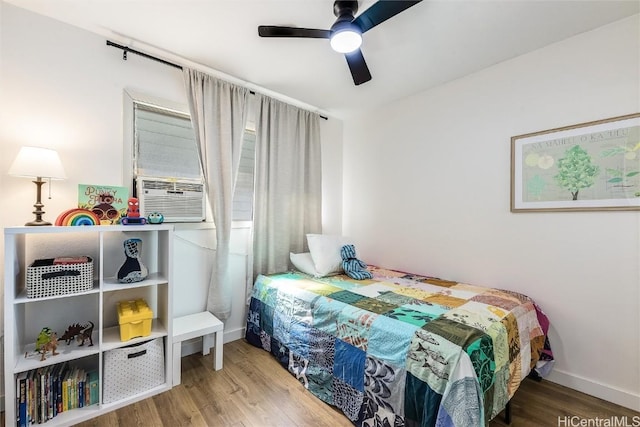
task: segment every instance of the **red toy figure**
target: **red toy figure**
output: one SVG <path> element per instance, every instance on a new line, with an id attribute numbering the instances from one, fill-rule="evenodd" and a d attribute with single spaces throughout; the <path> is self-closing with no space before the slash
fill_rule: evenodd
<path id="1" fill-rule="evenodd" d="M 139 218 L 140 216 L 139 206 L 139 202 L 137 198 L 133 197 L 128 199 L 128 203 L 127 216 L 129 218 Z"/>
<path id="2" fill-rule="evenodd" d="M 146 219 L 140 216 L 139 206 L 139 202 L 137 198 L 133 197 L 128 199 L 127 216 L 121 219 L 121 224 L 126 225 L 142 225 L 146 224 Z"/>

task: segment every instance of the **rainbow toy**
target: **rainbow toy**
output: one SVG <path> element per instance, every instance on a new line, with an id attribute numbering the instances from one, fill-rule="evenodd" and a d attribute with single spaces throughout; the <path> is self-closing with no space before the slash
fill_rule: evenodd
<path id="1" fill-rule="evenodd" d="M 55 224 L 57 226 L 71 226 L 100 225 L 100 221 L 96 214 L 89 210 L 85 209 L 78 208 L 74 208 L 63 212 L 57 217 Z"/>

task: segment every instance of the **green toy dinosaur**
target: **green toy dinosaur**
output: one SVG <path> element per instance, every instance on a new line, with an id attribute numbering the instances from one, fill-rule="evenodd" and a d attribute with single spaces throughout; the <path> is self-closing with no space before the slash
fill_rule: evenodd
<path id="1" fill-rule="evenodd" d="M 35 352 L 39 352 L 41 350 L 42 346 L 51 341 L 51 336 L 52 330 L 48 327 L 44 327 L 40 332 L 36 340 Z"/>

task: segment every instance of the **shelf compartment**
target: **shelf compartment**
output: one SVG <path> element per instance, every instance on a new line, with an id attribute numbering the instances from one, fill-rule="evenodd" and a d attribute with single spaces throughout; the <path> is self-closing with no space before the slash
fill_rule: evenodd
<path id="1" fill-rule="evenodd" d="M 110 283 L 118 283 L 116 278 L 119 270 L 126 259 L 123 245 L 126 240 L 133 238 L 141 239 L 140 252 L 140 259 L 147 269 L 150 274 L 157 273 L 166 277 L 169 270 L 168 264 L 168 258 L 169 254 L 167 246 L 169 232 L 165 230 L 158 230 L 146 229 L 142 230 L 138 229 L 124 229 L 114 233 L 104 233 L 102 238 L 103 260 L 102 278 L 110 278 Z"/>
<path id="2" fill-rule="evenodd" d="M 102 402 L 106 404 L 132 398 L 134 396 L 167 383 L 167 374 L 165 358 L 165 343 L 169 338 L 160 337 L 133 344 L 127 341 L 128 345 L 103 352 Z"/>
<path id="3" fill-rule="evenodd" d="M 31 423 L 35 422 L 50 425 L 72 425 L 71 420 L 75 421 L 88 415 L 93 417 L 99 409 L 97 402 L 87 406 L 86 401 L 91 399 L 90 394 L 95 393 L 92 398 L 98 402 L 100 393 L 100 377 L 92 376 L 99 381 L 95 384 L 87 378 L 77 374 L 99 373 L 100 359 L 97 353 L 88 357 L 51 365 L 47 367 L 30 370 L 16 375 L 16 383 L 28 377 L 29 383 L 33 388 L 33 392 L 24 394 L 25 405 L 23 415 L 33 416 Z M 44 414 L 37 406 L 42 402 L 42 398 L 47 405 Z M 38 394 L 38 390 L 46 390 L 44 397 Z M 57 408 L 62 412 L 57 412 Z"/>

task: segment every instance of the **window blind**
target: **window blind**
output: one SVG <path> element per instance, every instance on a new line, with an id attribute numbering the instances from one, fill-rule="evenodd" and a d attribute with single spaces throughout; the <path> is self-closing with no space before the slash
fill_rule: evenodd
<path id="1" fill-rule="evenodd" d="M 157 109 L 145 105 L 135 104 L 135 161 L 136 175 L 149 176 L 164 178 L 191 179 L 201 179 L 202 175 L 195 135 L 190 118 L 174 114 L 166 110 Z"/>

